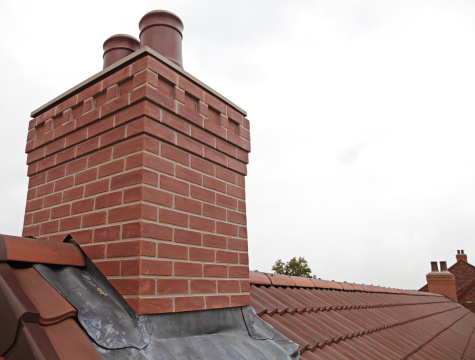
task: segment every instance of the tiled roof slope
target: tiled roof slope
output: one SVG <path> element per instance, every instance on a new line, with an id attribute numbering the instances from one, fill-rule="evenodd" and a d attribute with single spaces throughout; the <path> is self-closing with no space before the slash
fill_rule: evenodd
<path id="1" fill-rule="evenodd" d="M 256 315 L 249 306 L 169 314 L 137 315 L 92 262 L 69 237 L 65 243 L 9 236 L 0 234 L 0 360 L 19 360 L 42 359 L 54 360 L 97 359 L 154 359 L 171 360 L 178 359 L 235 360 L 297 359 L 299 355 L 298 345 L 286 339 Z"/>
<path id="2" fill-rule="evenodd" d="M 262 273 L 258 272 L 250 272 L 251 290 L 251 305 L 259 316 L 287 338 L 300 345 L 301 359 L 448 359 L 475 359 L 475 314 L 442 295 L 362 285 Z"/>

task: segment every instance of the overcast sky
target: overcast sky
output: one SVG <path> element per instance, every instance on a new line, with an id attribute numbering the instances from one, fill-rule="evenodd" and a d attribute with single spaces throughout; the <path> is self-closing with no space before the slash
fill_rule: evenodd
<path id="1" fill-rule="evenodd" d="M 464 249 L 470 262 L 475 263 L 475 122 L 475 1 L 387 1 L 217 1 L 87 1 L 0 1 L 0 100 L 0 233 L 21 235 L 27 188 L 25 144 L 30 112 L 102 69 L 102 44 L 111 34 L 124 33 L 139 37 L 138 22 L 149 10 L 162 9 L 176 13 L 185 24 L 183 47 L 185 69 L 247 111 L 251 124 L 252 149 L 246 182 L 250 263 L 251 270 L 269 271 L 277 258 L 286 261 L 295 256 L 304 256 L 318 278 L 412 289 L 423 286 L 432 260 L 446 260 L 449 266 L 455 262 L 456 249 Z"/>

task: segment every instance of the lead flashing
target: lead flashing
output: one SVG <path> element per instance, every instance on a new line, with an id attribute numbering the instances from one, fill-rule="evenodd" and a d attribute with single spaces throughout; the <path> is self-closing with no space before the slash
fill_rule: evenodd
<path id="1" fill-rule="evenodd" d="M 45 111 L 60 103 L 64 99 L 74 94 L 79 92 L 97 80 L 104 78 L 115 70 L 140 58 L 147 55 L 150 55 L 164 63 L 179 73 L 217 97 L 231 106 L 245 116 L 247 116 L 247 112 L 238 106 L 215 90 L 196 78 L 174 63 L 147 46 L 142 47 L 142 48 L 127 56 L 84 81 L 58 96 L 42 106 L 31 112 L 30 116 L 34 118 Z"/>

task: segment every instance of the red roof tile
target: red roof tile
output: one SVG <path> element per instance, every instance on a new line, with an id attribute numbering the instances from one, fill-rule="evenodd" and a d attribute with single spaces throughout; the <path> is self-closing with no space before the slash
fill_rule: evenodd
<path id="1" fill-rule="evenodd" d="M 359 359 L 366 358 L 383 359 L 404 358 L 410 355 L 418 359 L 438 358 L 443 359 L 459 359 L 463 356 L 468 359 L 475 353 L 475 342 L 473 333 L 475 328 L 475 315 L 458 304 L 441 295 L 373 286 L 344 283 L 338 283 L 313 279 L 313 287 L 306 287 L 309 283 L 293 277 L 271 276 L 272 284 L 260 284 L 264 281 L 252 281 L 264 278 L 255 271 L 251 278 L 251 305 L 259 316 L 282 334 L 299 345 L 302 359 Z"/>

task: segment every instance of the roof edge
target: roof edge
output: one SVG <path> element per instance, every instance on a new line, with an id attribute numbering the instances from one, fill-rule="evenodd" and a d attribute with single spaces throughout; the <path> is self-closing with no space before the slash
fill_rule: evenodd
<path id="1" fill-rule="evenodd" d="M 353 283 L 332 281 L 320 279 L 314 279 L 301 277 L 254 271 L 250 271 L 250 285 L 279 286 L 303 288 L 313 288 L 346 291 L 352 291 L 382 293 L 401 294 L 421 296 L 442 296 L 444 295 L 425 292 L 420 292 L 416 290 L 411 290 L 397 289 L 370 285 L 366 285 Z"/>
<path id="2" fill-rule="evenodd" d="M 147 46 L 145 46 L 138 50 L 118 61 L 94 75 L 68 90 L 42 106 L 31 112 L 30 116 L 33 118 L 60 103 L 63 99 L 81 91 L 91 83 L 100 79 L 104 78 L 118 68 L 128 64 L 141 57 L 148 55 L 152 56 L 164 63 L 199 86 L 203 88 L 229 105 L 245 116 L 247 116 L 247 112 L 224 96 L 183 69 L 157 52 Z"/>

